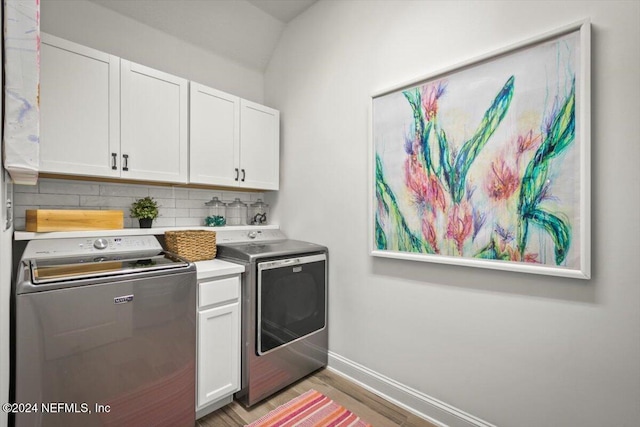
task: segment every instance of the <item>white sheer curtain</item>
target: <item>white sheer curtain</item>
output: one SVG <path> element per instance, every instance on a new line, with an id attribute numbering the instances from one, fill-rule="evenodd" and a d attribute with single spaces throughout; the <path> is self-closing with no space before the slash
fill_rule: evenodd
<path id="1" fill-rule="evenodd" d="M 5 80 L 4 90 L 5 106 L 3 164 L 15 184 L 33 185 L 37 183 L 39 164 L 39 96 L 40 6 L 40 0 L 4 0 L 4 58 Z"/>

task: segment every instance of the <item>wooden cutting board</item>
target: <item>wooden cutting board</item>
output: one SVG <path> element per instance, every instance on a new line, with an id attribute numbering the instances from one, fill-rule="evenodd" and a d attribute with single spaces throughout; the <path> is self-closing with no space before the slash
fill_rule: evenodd
<path id="1" fill-rule="evenodd" d="M 123 211 L 119 210 L 26 210 L 26 231 L 35 232 L 70 231 L 121 229 L 123 228 Z"/>

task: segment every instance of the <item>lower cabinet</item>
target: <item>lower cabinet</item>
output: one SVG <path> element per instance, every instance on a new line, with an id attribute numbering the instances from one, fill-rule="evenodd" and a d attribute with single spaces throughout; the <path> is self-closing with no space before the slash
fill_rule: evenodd
<path id="1" fill-rule="evenodd" d="M 240 275 L 235 276 L 208 280 L 199 283 L 199 293 L 197 331 L 198 344 L 197 353 L 197 393 L 196 412 L 198 417 L 205 415 L 221 406 L 216 404 L 223 400 L 224 405 L 240 387 Z"/>

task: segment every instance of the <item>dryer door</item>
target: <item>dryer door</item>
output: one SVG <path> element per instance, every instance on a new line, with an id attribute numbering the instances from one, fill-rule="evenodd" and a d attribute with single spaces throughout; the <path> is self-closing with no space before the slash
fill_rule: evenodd
<path id="1" fill-rule="evenodd" d="M 326 254 L 319 254 L 258 263 L 258 281 L 257 352 L 261 355 L 292 342 L 319 331 L 326 327 L 327 306 L 327 271 Z"/>

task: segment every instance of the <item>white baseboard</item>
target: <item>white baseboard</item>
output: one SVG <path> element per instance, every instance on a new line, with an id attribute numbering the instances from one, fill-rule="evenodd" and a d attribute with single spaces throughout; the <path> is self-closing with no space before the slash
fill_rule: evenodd
<path id="1" fill-rule="evenodd" d="M 329 363 L 328 368 L 402 408 L 440 427 L 495 427 L 494 425 L 416 390 L 352 361 L 333 352 L 329 352 Z"/>

